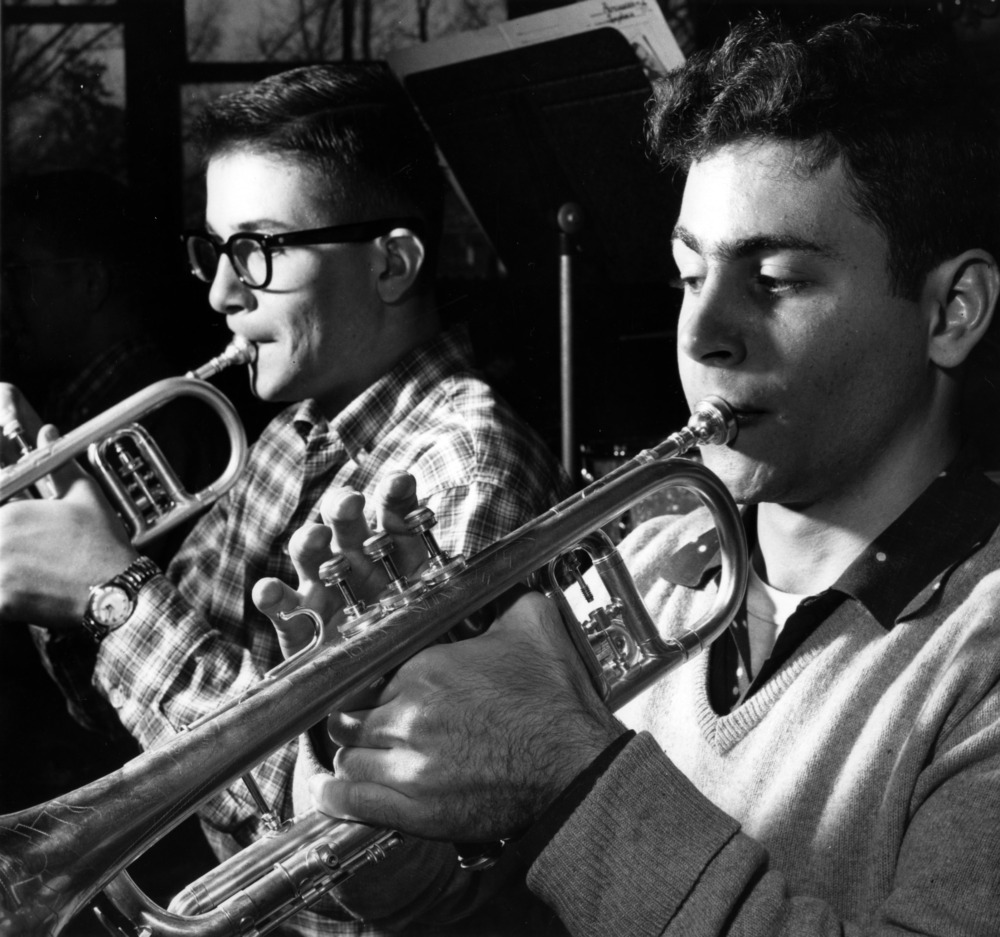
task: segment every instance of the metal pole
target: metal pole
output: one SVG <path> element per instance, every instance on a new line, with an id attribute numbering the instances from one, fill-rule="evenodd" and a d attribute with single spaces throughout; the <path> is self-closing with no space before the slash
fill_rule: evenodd
<path id="1" fill-rule="evenodd" d="M 579 482 L 579 454 L 575 436 L 573 357 L 573 317 L 572 264 L 573 238 L 581 230 L 583 222 L 582 208 L 577 204 L 569 202 L 562 205 L 557 214 L 557 223 L 560 230 L 559 240 L 560 348 L 561 459 L 565 470 L 574 483 Z"/>

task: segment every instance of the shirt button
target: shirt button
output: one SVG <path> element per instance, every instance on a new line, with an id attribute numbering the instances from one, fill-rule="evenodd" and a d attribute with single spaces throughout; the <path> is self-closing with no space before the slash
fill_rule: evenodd
<path id="1" fill-rule="evenodd" d="M 876 553 L 876 560 L 880 562 L 885 562 L 887 557 L 885 553 L 880 551 L 880 552 Z"/>
<path id="2" fill-rule="evenodd" d="M 112 706 L 117 709 L 121 709 L 125 704 L 125 695 L 117 685 L 111 689 L 109 696 L 109 701 Z"/>

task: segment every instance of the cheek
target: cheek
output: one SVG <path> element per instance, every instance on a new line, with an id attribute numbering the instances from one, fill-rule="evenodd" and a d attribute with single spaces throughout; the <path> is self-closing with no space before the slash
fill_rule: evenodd
<path id="1" fill-rule="evenodd" d="M 316 305 L 312 298 L 303 298 L 286 306 L 282 312 L 280 330 L 290 350 L 301 353 L 310 347 L 316 344 L 318 337 L 321 333 Z"/>
<path id="2" fill-rule="evenodd" d="M 689 407 L 693 407 L 698 401 L 702 395 L 702 385 L 705 371 L 690 357 L 678 349 L 677 360 L 677 367 L 682 389 Z"/>
<path id="3" fill-rule="evenodd" d="M 841 309 L 819 304 L 811 308 L 807 306 L 797 310 L 793 321 L 786 323 L 784 328 L 776 328 L 770 335 L 770 347 L 766 349 L 758 343 L 758 351 L 767 354 L 774 363 L 776 372 L 783 375 L 786 389 L 793 398 L 800 395 L 813 399 L 834 399 L 843 395 L 869 368 L 869 360 L 884 353 L 874 347 L 870 335 L 850 321 L 850 316 Z"/>
<path id="4" fill-rule="evenodd" d="M 857 445 L 865 437 L 891 432 L 892 424 L 903 419 L 906 411 L 921 406 L 924 394 L 919 359 L 912 349 L 899 349 L 900 335 L 884 338 L 868 333 L 863 336 L 844 335 L 816 348 L 811 362 L 805 362 L 791 378 L 790 388 L 801 418 L 813 428 L 807 433 L 813 439 L 816 452 L 828 450 L 830 446 L 850 448 L 852 439 Z"/>

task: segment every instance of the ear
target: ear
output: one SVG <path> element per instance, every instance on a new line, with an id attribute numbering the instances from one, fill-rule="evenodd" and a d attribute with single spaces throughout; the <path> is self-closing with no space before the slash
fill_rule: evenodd
<path id="1" fill-rule="evenodd" d="M 390 305 L 396 304 L 407 298 L 417 281 L 425 260 L 426 252 L 421 238 L 408 228 L 397 228 L 378 240 L 384 253 L 385 263 L 377 282 L 378 293 L 383 302 Z"/>
<path id="2" fill-rule="evenodd" d="M 931 272 L 925 284 L 924 298 L 931 306 L 929 345 L 930 360 L 942 368 L 954 368 L 962 364 L 986 332 L 992 320 L 1000 291 L 1000 273 L 995 259 L 987 251 L 971 250 L 942 263 Z"/>

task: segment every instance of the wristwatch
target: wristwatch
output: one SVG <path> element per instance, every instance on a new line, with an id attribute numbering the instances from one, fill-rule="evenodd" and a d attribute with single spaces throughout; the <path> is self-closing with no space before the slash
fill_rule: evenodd
<path id="1" fill-rule="evenodd" d="M 122 572 L 103 583 L 91 587 L 90 594 L 82 623 L 85 629 L 97 643 L 111 632 L 122 626 L 130 617 L 135 608 L 139 591 L 145 583 L 161 572 L 157 564 L 147 557 L 139 556 Z"/>

